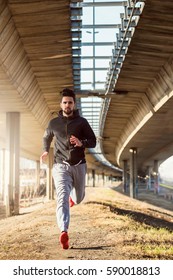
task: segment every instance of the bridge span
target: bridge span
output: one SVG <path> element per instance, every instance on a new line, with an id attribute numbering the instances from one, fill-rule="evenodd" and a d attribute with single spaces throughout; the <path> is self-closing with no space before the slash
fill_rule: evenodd
<path id="1" fill-rule="evenodd" d="M 38 2 L 33 0 L 27 1 L 0 0 L 0 123 L 1 175 L 1 183 L 7 206 L 12 205 L 8 209 L 8 214 L 19 213 L 20 156 L 37 161 L 39 171 L 39 159 L 42 149 L 42 138 L 44 130 L 49 120 L 56 115 L 59 107 L 60 97 L 60 91 L 66 86 L 74 89 L 78 98 L 77 104 L 83 116 L 88 116 L 97 135 L 97 149 L 87 151 L 88 170 L 93 176 L 122 177 L 124 191 L 130 188 L 130 196 L 136 197 L 139 178 L 152 178 L 155 182 L 155 192 L 159 193 L 159 183 L 158 170 L 160 163 L 172 155 L 173 145 L 173 128 L 172 124 L 173 112 L 173 63 L 172 59 L 173 51 L 173 21 L 172 14 L 173 2 L 168 0 L 161 0 L 95 1 L 79 1 L 75 0 L 45 1 Z M 51 200 L 53 185 L 51 178 L 52 157 L 50 153 L 47 186 L 47 194 Z M 116 12 L 120 7 L 119 18 L 115 17 L 115 21 L 109 16 L 110 22 L 104 22 L 104 18 L 112 11 Z M 104 35 L 98 42 L 100 33 L 105 34 L 105 29 L 107 34 L 113 31 L 111 40 L 107 41 Z M 98 20 L 100 11 L 107 11 L 101 22 Z M 90 73 L 89 80 L 82 80 L 86 73 Z M 89 41 L 85 41 L 85 32 L 90 36 Z M 86 22 L 86 13 L 91 22 Z M 111 53 L 106 54 L 110 46 Z M 98 76 L 101 71 L 104 75 Z"/>

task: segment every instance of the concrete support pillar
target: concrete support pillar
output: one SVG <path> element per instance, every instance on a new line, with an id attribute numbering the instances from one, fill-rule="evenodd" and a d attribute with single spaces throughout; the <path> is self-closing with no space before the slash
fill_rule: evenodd
<path id="1" fill-rule="evenodd" d="M 109 175 L 106 175 L 106 188 L 109 184 Z"/>
<path id="2" fill-rule="evenodd" d="M 88 170 L 87 173 L 87 186 L 90 187 L 91 187 L 92 183 L 91 185 L 91 178 L 92 174 L 91 176 L 91 170 Z"/>
<path id="3" fill-rule="evenodd" d="M 148 166 L 147 167 L 146 174 L 147 172 L 146 177 L 146 188 L 147 190 L 151 190 L 152 189 L 151 182 L 151 168 L 152 167 Z"/>
<path id="4" fill-rule="evenodd" d="M 154 191 L 157 195 L 159 192 L 159 170 L 158 172 L 159 168 L 159 164 L 158 160 L 154 160 L 154 171 L 153 169 L 154 173 L 153 171 L 154 179 Z"/>
<path id="5" fill-rule="evenodd" d="M 102 173 L 102 184 L 103 188 L 105 184 L 105 175 L 106 174 Z"/>
<path id="6" fill-rule="evenodd" d="M 95 187 L 95 171 L 96 170 L 92 169 L 92 186 Z"/>
<path id="7" fill-rule="evenodd" d="M 89 186 L 92 187 L 93 185 L 92 171 L 93 170 L 90 170 L 89 175 Z"/>
<path id="8" fill-rule="evenodd" d="M 53 200 L 54 198 L 54 184 L 52 175 L 53 159 L 53 148 L 50 148 L 48 156 L 47 172 L 47 179 L 46 194 L 48 200 Z"/>
<path id="9" fill-rule="evenodd" d="M 5 194 L 5 149 L 2 149 L 0 152 L 0 196 L 1 200 L 3 200 L 4 202 L 5 197 L 4 192 Z"/>
<path id="10" fill-rule="evenodd" d="M 40 161 L 36 161 L 36 184 L 34 192 L 35 191 L 36 192 L 40 185 Z"/>
<path id="11" fill-rule="evenodd" d="M 132 148 L 129 150 L 131 155 L 130 158 L 130 197 L 136 198 L 137 196 L 137 188 L 138 190 L 137 185 L 137 148 Z"/>
<path id="12" fill-rule="evenodd" d="M 128 180 L 127 165 L 127 160 L 124 160 L 123 163 L 123 189 L 124 193 L 127 193 L 128 187 Z"/>
<path id="13" fill-rule="evenodd" d="M 7 152 L 7 156 L 6 160 L 7 164 L 6 174 L 7 182 L 5 191 L 6 209 L 7 216 L 10 216 L 19 214 L 19 210 L 20 186 L 19 176 L 20 162 L 20 129 L 20 113 L 16 112 L 8 112 L 6 115 L 6 131 L 7 133 L 6 138 L 7 148 L 6 146 Z"/>
<path id="14" fill-rule="evenodd" d="M 99 183 L 99 174 L 95 174 L 95 175 L 94 179 L 95 177 L 94 182 L 95 180 L 94 185 L 95 186 L 97 187 Z"/>
<path id="15" fill-rule="evenodd" d="M 112 186 L 112 174 L 110 174 L 109 178 L 110 186 Z"/>
<path id="16" fill-rule="evenodd" d="M 106 178 L 106 186 L 110 186 L 109 180 L 110 181 L 109 175 L 107 175 Z"/>

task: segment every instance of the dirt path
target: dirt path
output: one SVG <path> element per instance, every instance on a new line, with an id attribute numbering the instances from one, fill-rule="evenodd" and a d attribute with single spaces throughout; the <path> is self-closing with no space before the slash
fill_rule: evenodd
<path id="1" fill-rule="evenodd" d="M 59 231 L 56 224 L 55 213 L 55 201 L 48 202 L 37 207 L 34 211 L 6 219 L 0 220 L 0 232 L 1 238 L 0 255 L 0 259 L 4 259 L 25 260 L 29 259 L 46 260 L 81 259 L 89 260 L 122 259 L 149 259 L 152 257 L 146 254 L 141 247 L 143 243 L 150 242 L 150 237 L 143 232 L 142 226 L 160 230 L 166 227 L 168 232 L 162 233 L 162 239 L 165 234 L 165 239 L 159 242 L 165 242 L 169 248 L 172 243 L 173 219 L 173 212 L 138 201 L 125 196 L 111 189 L 105 188 L 87 188 L 87 193 L 84 202 L 71 208 L 71 220 L 69 232 L 70 238 L 70 250 L 62 250 L 59 244 Z M 165 256 L 153 256 L 152 258 L 168 259 L 173 257 L 173 252 Z M 159 231 L 155 237 L 156 232 L 152 232 L 153 237 L 158 243 L 160 239 Z M 134 250 L 134 245 L 137 249 L 140 246 L 139 250 Z"/>

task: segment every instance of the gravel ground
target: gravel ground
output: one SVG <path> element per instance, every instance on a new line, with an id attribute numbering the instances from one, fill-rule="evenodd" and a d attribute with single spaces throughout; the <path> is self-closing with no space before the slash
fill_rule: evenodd
<path id="1" fill-rule="evenodd" d="M 147 259 L 152 256 L 146 256 L 142 250 L 133 250 L 139 247 L 136 245 L 145 240 L 147 243 L 147 238 L 142 231 L 137 232 L 137 229 L 141 226 L 160 229 L 165 228 L 169 229 L 166 242 L 170 248 L 172 242 L 173 220 L 173 212 L 153 205 L 130 198 L 110 188 L 86 188 L 86 197 L 82 204 L 71 207 L 71 219 L 69 231 L 70 242 L 70 246 L 69 250 L 62 250 L 58 240 L 59 238 L 59 231 L 56 222 L 55 214 L 56 202 L 52 201 L 47 202 L 22 210 L 20 215 L 0 220 L 0 232 L 1 238 L 0 245 L 0 260 L 19 260 L 65 260 L 69 259 L 74 260 L 106 260 L 143 259 Z M 166 256 L 160 256 L 161 260 Z M 169 255 L 167 258 L 173 257 Z"/>

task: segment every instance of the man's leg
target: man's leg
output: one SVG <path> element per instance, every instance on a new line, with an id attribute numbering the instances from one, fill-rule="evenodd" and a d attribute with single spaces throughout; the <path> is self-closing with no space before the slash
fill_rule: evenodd
<path id="1" fill-rule="evenodd" d="M 61 232 L 65 231 L 66 233 L 68 230 L 70 220 L 69 203 L 69 197 L 71 189 L 72 183 L 72 178 L 70 172 L 70 167 L 64 164 L 54 164 L 53 169 L 53 176 L 56 190 L 57 200 L 57 207 L 56 212 L 57 222 Z"/>
<path id="2" fill-rule="evenodd" d="M 72 167 L 73 181 L 73 188 L 70 194 L 71 197 L 75 204 L 79 204 L 84 198 L 85 194 L 85 180 L 87 168 L 86 163 L 84 163 L 77 166 L 70 166 Z"/>

